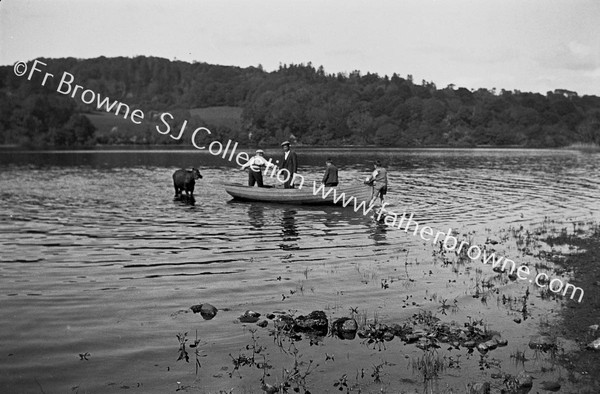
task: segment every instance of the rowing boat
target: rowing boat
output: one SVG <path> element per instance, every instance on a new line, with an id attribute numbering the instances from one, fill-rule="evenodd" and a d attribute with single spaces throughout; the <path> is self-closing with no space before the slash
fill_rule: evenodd
<path id="1" fill-rule="evenodd" d="M 363 184 L 340 187 L 324 187 L 324 189 L 318 189 L 321 187 L 308 187 L 289 189 L 269 187 L 251 187 L 238 184 L 225 184 L 225 191 L 237 200 L 290 204 L 317 205 L 343 205 L 358 206 L 364 201 L 368 204 L 371 194 L 371 187 L 367 186 Z"/>

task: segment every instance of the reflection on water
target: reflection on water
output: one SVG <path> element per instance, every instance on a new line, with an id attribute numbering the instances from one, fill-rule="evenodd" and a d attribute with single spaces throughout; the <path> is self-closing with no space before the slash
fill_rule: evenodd
<path id="1" fill-rule="evenodd" d="M 211 393 L 239 383 L 216 377 L 232 364 L 228 354 L 236 354 L 247 345 L 247 331 L 233 320 L 245 311 L 295 310 L 302 314 L 319 308 L 332 316 L 345 316 L 350 307 L 383 321 L 396 322 L 423 309 L 438 310 L 440 297 L 461 302 L 455 320 L 484 319 L 494 327 L 515 313 L 490 296 L 485 305 L 472 295 L 491 270 L 432 264 L 432 247 L 410 233 L 391 229 L 349 209 L 232 202 L 222 186 L 222 180 L 244 182 L 244 173 L 205 152 L 46 152 L 1 154 L 0 158 L 0 297 L 2 304 L 0 383 L 1 392 L 40 392 L 40 384 L 45 392 L 71 392 L 76 385 L 81 392 L 117 392 L 121 386 L 134 387 L 139 383 L 152 392 L 174 391 L 173 382 L 194 380 L 188 365 L 173 361 L 177 350 L 176 333 L 199 331 L 203 354 L 211 360 L 203 364 L 199 378 Z M 390 175 L 389 210 L 414 214 L 414 221 L 444 232 L 450 227 L 482 244 L 496 232 L 549 218 L 566 220 L 587 219 L 599 216 L 600 156 L 564 151 L 445 150 L 324 152 L 299 151 L 300 169 L 309 187 L 322 176 L 324 158 L 331 155 L 339 166 L 341 184 L 365 178 L 374 159 L 384 160 Z M 318 377 L 327 388 L 344 373 L 372 367 L 374 362 L 406 363 L 404 353 L 416 358 L 415 347 L 389 345 L 391 352 L 376 353 L 354 341 L 342 345 L 333 338 L 325 338 L 328 354 L 357 354 L 355 361 L 341 357 L 320 366 Z M 172 172 L 195 162 L 205 178 L 196 182 L 195 205 L 173 200 Z M 191 305 L 207 302 L 221 310 L 214 319 L 207 321 L 185 312 Z M 513 332 L 516 345 L 538 321 L 529 318 Z M 496 282 L 503 291 L 523 292 L 515 283 Z M 549 313 L 537 297 L 529 312 Z M 479 370 L 475 359 L 461 369 L 475 376 Z M 404 372 L 388 372 L 387 379 L 402 377 Z M 90 361 L 80 361 L 78 354 L 91 353 Z M 316 351 L 307 344 L 302 352 Z M 274 350 L 270 357 L 285 357 Z"/>
<path id="2" fill-rule="evenodd" d="M 374 241 L 374 245 L 383 245 L 388 244 L 384 241 L 386 241 L 386 233 L 391 229 L 381 221 L 373 220 L 369 227 L 370 231 L 369 239 L 371 239 Z"/>
<path id="3" fill-rule="evenodd" d="M 299 239 L 298 235 L 299 235 L 296 223 L 296 216 L 298 212 L 294 209 L 284 208 L 282 211 L 281 223 L 282 231 L 282 242 L 278 246 L 283 250 L 290 250 L 299 249 L 298 245 L 296 241 Z"/>
<path id="4" fill-rule="evenodd" d="M 298 234 L 296 222 L 296 216 L 299 212 L 295 209 L 285 208 L 282 213 L 282 219 L 281 221 L 282 225 L 283 241 L 294 241 L 298 239 Z"/>
<path id="5" fill-rule="evenodd" d="M 265 226 L 264 209 L 264 205 L 256 203 L 248 203 L 248 208 L 247 212 L 249 223 L 252 227 L 257 229 L 261 229 Z"/>

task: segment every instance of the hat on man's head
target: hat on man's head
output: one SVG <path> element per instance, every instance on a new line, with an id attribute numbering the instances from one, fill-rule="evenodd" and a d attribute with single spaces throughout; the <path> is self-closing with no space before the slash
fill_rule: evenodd
<path id="1" fill-rule="evenodd" d="M 329 156 L 326 160 L 326 162 L 332 163 L 332 160 Z"/>
<path id="2" fill-rule="evenodd" d="M 282 142 L 281 145 L 281 146 L 288 145 L 288 146 L 291 145 L 289 141 L 285 140 L 287 141 Z"/>
<path id="3" fill-rule="evenodd" d="M 257 155 L 258 153 L 263 154 L 264 154 L 264 151 L 261 149 L 257 149 L 259 150 L 256 150 Z"/>

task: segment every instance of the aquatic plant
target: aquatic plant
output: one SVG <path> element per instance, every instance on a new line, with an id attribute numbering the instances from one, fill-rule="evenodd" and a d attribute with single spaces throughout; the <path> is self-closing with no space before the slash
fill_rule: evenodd
<path id="1" fill-rule="evenodd" d="M 385 361 L 381 363 L 376 365 L 373 365 L 373 371 L 371 375 L 371 376 L 374 380 L 375 383 L 380 383 L 382 382 L 381 377 L 383 372 L 382 372 L 384 367 L 390 365 L 394 365 Z"/>
<path id="2" fill-rule="evenodd" d="M 290 389 L 294 392 L 298 393 L 302 389 L 305 394 L 310 394 L 307 388 L 306 378 L 320 365 L 315 363 L 313 366 L 314 361 L 310 360 L 307 362 L 301 360 L 302 356 L 299 351 L 294 344 L 292 352 L 294 359 L 294 363 L 292 369 L 282 368 L 282 383 L 280 383 L 281 393 L 288 393 Z"/>
<path id="3" fill-rule="evenodd" d="M 444 360 L 438 353 L 434 348 L 429 350 L 424 350 L 422 355 L 420 357 L 412 358 L 410 364 L 412 365 L 413 373 L 417 372 L 421 375 L 423 382 L 427 382 L 431 380 L 439 377 L 439 374 L 445 370 Z"/>
<path id="4" fill-rule="evenodd" d="M 86 353 L 81 353 L 79 354 L 80 360 L 82 360 L 89 361 L 88 357 L 92 356 L 91 355 L 89 352 L 84 352 Z"/>
<path id="5" fill-rule="evenodd" d="M 232 360 L 234 366 L 233 370 L 229 373 L 230 379 L 236 371 L 241 378 L 241 375 L 239 371 L 241 367 L 248 366 L 255 366 L 258 368 L 263 370 L 263 378 L 268 375 L 267 370 L 273 368 L 267 361 L 266 357 L 263 352 L 266 348 L 258 344 L 258 338 L 255 334 L 257 330 L 255 329 L 250 329 L 251 337 L 251 344 L 246 345 L 245 349 L 251 351 L 251 356 L 240 352 L 237 357 L 233 357 L 231 353 L 229 355 Z M 257 362 L 257 356 L 262 357 L 262 362 Z"/>
<path id="6" fill-rule="evenodd" d="M 183 359 L 187 362 L 189 362 L 189 355 L 186 349 L 186 342 L 188 341 L 187 336 L 187 332 L 183 333 L 185 334 L 178 333 L 176 336 L 179 342 L 179 355 L 176 361 L 182 360 Z"/>
<path id="7" fill-rule="evenodd" d="M 197 376 L 199 368 L 201 368 L 201 365 L 199 361 L 199 349 L 198 344 L 199 346 L 200 341 L 198 338 L 198 334 L 197 330 L 196 330 L 194 343 L 189 345 L 190 348 L 194 348 L 195 360 L 195 372 Z"/>
<path id="8" fill-rule="evenodd" d="M 347 375 L 348 374 L 344 374 L 332 385 L 337 388 L 338 388 L 339 391 L 343 391 L 345 390 L 347 394 L 351 393 L 350 392 L 350 387 L 348 386 Z"/>
<path id="9" fill-rule="evenodd" d="M 441 302 L 442 305 L 438 308 L 438 311 L 442 313 L 443 315 L 447 315 L 446 310 L 450 308 L 452 313 L 457 313 L 459 309 L 457 299 L 455 298 L 451 306 L 447 304 L 448 300 L 446 299 L 442 299 Z"/>

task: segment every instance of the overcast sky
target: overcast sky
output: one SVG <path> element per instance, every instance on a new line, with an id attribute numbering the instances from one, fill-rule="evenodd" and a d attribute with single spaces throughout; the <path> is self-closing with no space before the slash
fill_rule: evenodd
<path id="1" fill-rule="evenodd" d="M 559 88 L 573 90 L 579 93 L 600 95 L 600 0 L 448 0 L 342 1 L 312 0 L 296 1 L 274 0 L 177 0 L 1 0 L 0 5 L 0 64 L 7 65 L 40 57 L 72 57 L 83 58 L 143 55 L 244 67 L 261 64 L 268 71 L 276 69 L 280 63 L 311 63 L 315 66 L 323 65 L 327 73 L 359 71 L 391 75 L 395 72 L 403 77 L 411 73 L 417 83 L 424 79 L 442 87 L 452 83 L 463 87 L 545 92 Z"/>

